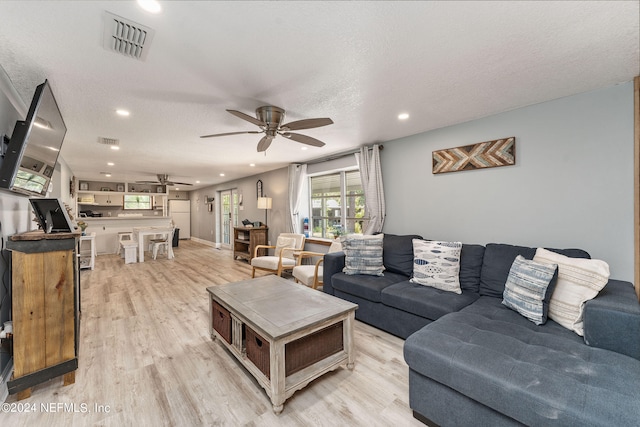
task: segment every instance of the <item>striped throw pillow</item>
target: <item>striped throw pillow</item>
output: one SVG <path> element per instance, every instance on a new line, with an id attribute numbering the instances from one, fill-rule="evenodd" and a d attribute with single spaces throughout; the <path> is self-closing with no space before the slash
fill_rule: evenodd
<path id="1" fill-rule="evenodd" d="M 533 260 L 538 262 L 558 265 L 558 278 L 556 286 L 551 297 L 549 308 L 549 318 L 580 335 L 584 336 L 583 313 L 584 304 L 589 300 L 595 298 L 600 291 L 607 284 L 610 273 L 608 264 L 601 260 L 572 258 L 552 252 L 542 248 L 538 248 Z"/>
<path id="2" fill-rule="evenodd" d="M 503 304 L 519 313 L 537 325 L 545 324 L 547 318 L 550 298 L 556 283 L 558 266 L 554 264 L 544 264 L 526 259 L 519 254 L 512 264 L 503 294 Z"/>
<path id="3" fill-rule="evenodd" d="M 341 237 L 342 248 L 345 253 L 345 265 L 343 272 L 348 275 L 362 274 L 367 275 L 383 276 L 384 267 L 383 262 L 383 242 L 384 234 L 372 235 L 365 235 L 352 234 Z"/>

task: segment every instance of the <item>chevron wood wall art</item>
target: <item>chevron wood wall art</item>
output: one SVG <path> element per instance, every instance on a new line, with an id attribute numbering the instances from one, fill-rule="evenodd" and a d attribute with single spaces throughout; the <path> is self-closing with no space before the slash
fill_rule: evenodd
<path id="1" fill-rule="evenodd" d="M 436 174 L 461 171 L 515 165 L 515 137 L 510 137 L 501 139 L 448 149 L 433 151 L 433 166 L 432 173 Z"/>

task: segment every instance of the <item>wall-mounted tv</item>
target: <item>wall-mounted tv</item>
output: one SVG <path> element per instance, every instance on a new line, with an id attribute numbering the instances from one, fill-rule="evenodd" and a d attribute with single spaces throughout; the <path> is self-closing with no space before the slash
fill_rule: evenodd
<path id="1" fill-rule="evenodd" d="M 29 195 L 43 196 L 47 193 L 58 157 L 67 129 L 48 81 L 37 86 L 26 119 L 17 122 L 3 158 L 0 165 L 0 187 L 24 194 Z"/>

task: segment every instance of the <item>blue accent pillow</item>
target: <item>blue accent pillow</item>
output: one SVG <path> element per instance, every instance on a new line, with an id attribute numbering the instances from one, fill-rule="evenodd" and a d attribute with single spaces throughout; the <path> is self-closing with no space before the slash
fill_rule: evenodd
<path id="1" fill-rule="evenodd" d="M 383 262 L 383 244 L 384 234 L 372 235 L 366 235 L 350 234 L 341 238 L 342 247 L 345 254 L 345 265 L 343 272 L 348 275 L 362 274 L 367 275 L 383 276 L 384 267 Z"/>
<path id="2" fill-rule="evenodd" d="M 537 325 L 544 324 L 547 320 L 550 299 L 556 284 L 558 275 L 558 265 L 541 263 L 526 259 L 518 254 L 512 265 L 505 286 L 503 294 L 503 304 L 519 313 Z"/>

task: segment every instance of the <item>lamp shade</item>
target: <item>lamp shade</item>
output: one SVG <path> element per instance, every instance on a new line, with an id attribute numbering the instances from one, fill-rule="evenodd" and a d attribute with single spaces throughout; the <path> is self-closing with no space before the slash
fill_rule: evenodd
<path id="1" fill-rule="evenodd" d="M 268 197 L 259 197 L 257 200 L 257 208 L 260 209 L 271 209 L 272 207 L 272 198 Z"/>

